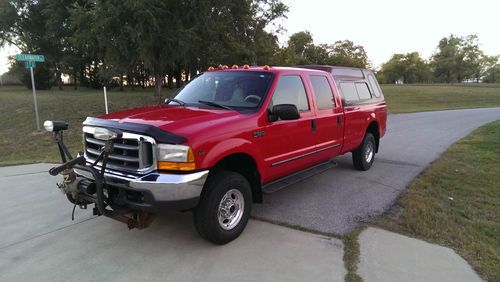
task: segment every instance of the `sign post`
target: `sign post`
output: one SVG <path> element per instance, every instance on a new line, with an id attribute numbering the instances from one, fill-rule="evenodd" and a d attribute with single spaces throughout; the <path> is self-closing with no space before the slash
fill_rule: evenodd
<path id="1" fill-rule="evenodd" d="M 33 67 L 30 67 L 30 71 L 31 77 L 32 87 L 34 103 L 35 112 L 36 120 L 36 126 L 38 131 L 40 130 L 39 115 L 37 106 L 37 102 L 36 95 L 34 78 Z"/>
<path id="2" fill-rule="evenodd" d="M 34 103 L 35 114 L 36 120 L 36 124 L 37 130 L 40 130 L 39 115 L 38 111 L 36 93 L 34 77 L 33 68 L 37 67 L 35 62 L 44 62 L 46 58 L 42 55 L 26 54 L 19 54 L 17 55 L 16 56 L 16 60 L 19 61 L 25 61 L 25 68 L 29 68 L 31 77 L 33 95 Z"/>

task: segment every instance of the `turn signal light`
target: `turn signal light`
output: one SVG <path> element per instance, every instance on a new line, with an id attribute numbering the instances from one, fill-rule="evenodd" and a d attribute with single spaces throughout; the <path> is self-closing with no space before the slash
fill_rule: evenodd
<path id="1" fill-rule="evenodd" d="M 161 161 L 157 163 L 157 165 L 159 170 L 164 170 L 191 171 L 196 169 L 196 166 L 194 162 L 190 163 L 167 162 Z"/>

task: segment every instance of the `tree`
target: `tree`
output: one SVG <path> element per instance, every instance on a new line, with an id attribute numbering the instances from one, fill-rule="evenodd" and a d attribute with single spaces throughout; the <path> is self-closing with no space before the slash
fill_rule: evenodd
<path id="1" fill-rule="evenodd" d="M 431 72 L 429 64 L 421 58 L 418 52 L 411 52 L 413 53 L 401 54 L 394 54 L 388 62 L 382 64 L 379 77 L 383 83 L 396 83 L 401 80 L 405 83 L 423 83 L 431 81 Z"/>
<path id="2" fill-rule="evenodd" d="M 118 83 L 123 87 L 125 81 L 133 86 L 137 80 L 143 87 L 154 82 L 158 96 L 167 76 L 169 86 L 175 80 L 178 86 L 186 79 L 193 76 L 210 65 L 228 64 L 258 64 L 271 62 L 278 49 L 276 33 L 283 29 L 275 22 L 286 15 L 288 7 L 279 0 L 158 0 L 5 0 L 0 2 L 0 46 L 11 44 L 20 48 L 23 52 L 40 53 L 46 56 L 45 67 L 38 70 L 47 72 L 46 77 L 54 77 L 62 87 L 61 73 L 68 74 L 75 83 L 75 88 L 79 85 L 94 87 Z M 275 30 L 267 30 L 271 25 Z"/>
<path id="3" fill-rule="evenodd" d="M 312 34 L 307 31 L 303 31 L 291 35 L 287 43 L 287 45 L 279 50 L 276 55 L 276 60 L 279 65 L 305 65 L 309 64 L 326 65 L 346 66 L 366 68 L 370 66 L 367 54 L 362 46 L 356 45 L 351 41 L 347 40 L 341 41 L 337 41 L 331 45 L 323 44 L 315 45 L 314 43 Z"/>
<path id="4" fill-rule="evenodd" d="M 483 79 L 483 82 L 488 83 L 496 83 L 500 82 L 500 55 L 495 55 L 497 56 L 486 56 L 483 61 L 485 68 L 482 79 Z"/>
<path id="5" fill-rule="evenodd" d="M 369 59 L 365 50 L 363 46 L 359 45 L 355 45 L 353 41 L 347 40 L 337 41 L 330 47 L 330 56 L 328 60 L 328 64 L 332 65 L 341 66 L 346 66 L 355 67 L 366 68 L 370 67 Z"/>
<path id="6" fill-rule="evenodd" d="M 451 35 L 440 40 L 437 51 L 433 56 L 431 64 L 433 68 L 435 77 L 441 81 L 449 83 L 475 79 L 477 81 L 479 81 L 481 74 L 483 52 L 479 49 L 478 38 L 476 35 L 471 35 L 464 37 L 459 37 Z"/>

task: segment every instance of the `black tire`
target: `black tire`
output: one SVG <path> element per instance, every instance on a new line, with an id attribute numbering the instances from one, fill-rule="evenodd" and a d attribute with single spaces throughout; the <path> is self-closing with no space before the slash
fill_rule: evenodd
<path id="1" fill-rule="evenodd" d="M 237 173 L 229 171 L 220 171 L 209 177 L 201 195 L 200 201 L 194 212 L 194 222 L 197 230 L 201 237 L 215 244 L 225 244 L 237 238 L 245 228 L 250 216 L 252 200 L 252 194 L 250 185 L 246 178 Z M 234 222 L 236 226 L 230 226 L 231 220 L 219 222 L 219 208 L 226 193 L 237 203 L 243 203 L 243 206 L 240 219 Z M 229 205 L 226 211 L 232 215 L 237 214 L 240 209 L 236 208 L 237 204 Z M 243 199 L 236 200 L 234 199 L 243 196 Z M 228 203 L 232 200 L 228 200 L 223 203 Z M 223 224 L 229 224 L 223 228 Z"/>
<path id="2" fill-rule="evenodd" d="M 355 168 L 359 170 L 366 171 L 370 169 L 375 159 L 375 152 L 376 144 L 375 139 L 372 133 L 367 132 L 360 147 L 354 151 L 352 153 L 353 164 Z M 368 150 L 371 150 L 371 155 L 369 158 L 368 155 L 369 154 Z"/>

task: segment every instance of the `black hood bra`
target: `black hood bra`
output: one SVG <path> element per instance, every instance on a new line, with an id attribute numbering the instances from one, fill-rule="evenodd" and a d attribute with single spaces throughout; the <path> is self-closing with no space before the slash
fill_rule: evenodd
<path id="1" fill-rule="evenodd" d="M 83 124 L 85 126 L 91 126 L 109 128 L 114 128 L 122 130 L 127 132 L 145 135 L 149 136 L 153 138 L 159 143 L 178 144 L 186 142 L 187 140 L 186 138 L 169 132 L 164 131 L 154 126 L 145 124 L 125 122 L 120 122 L 113 120 L 103 119 L 91 117 L 87 117 Z"/>

